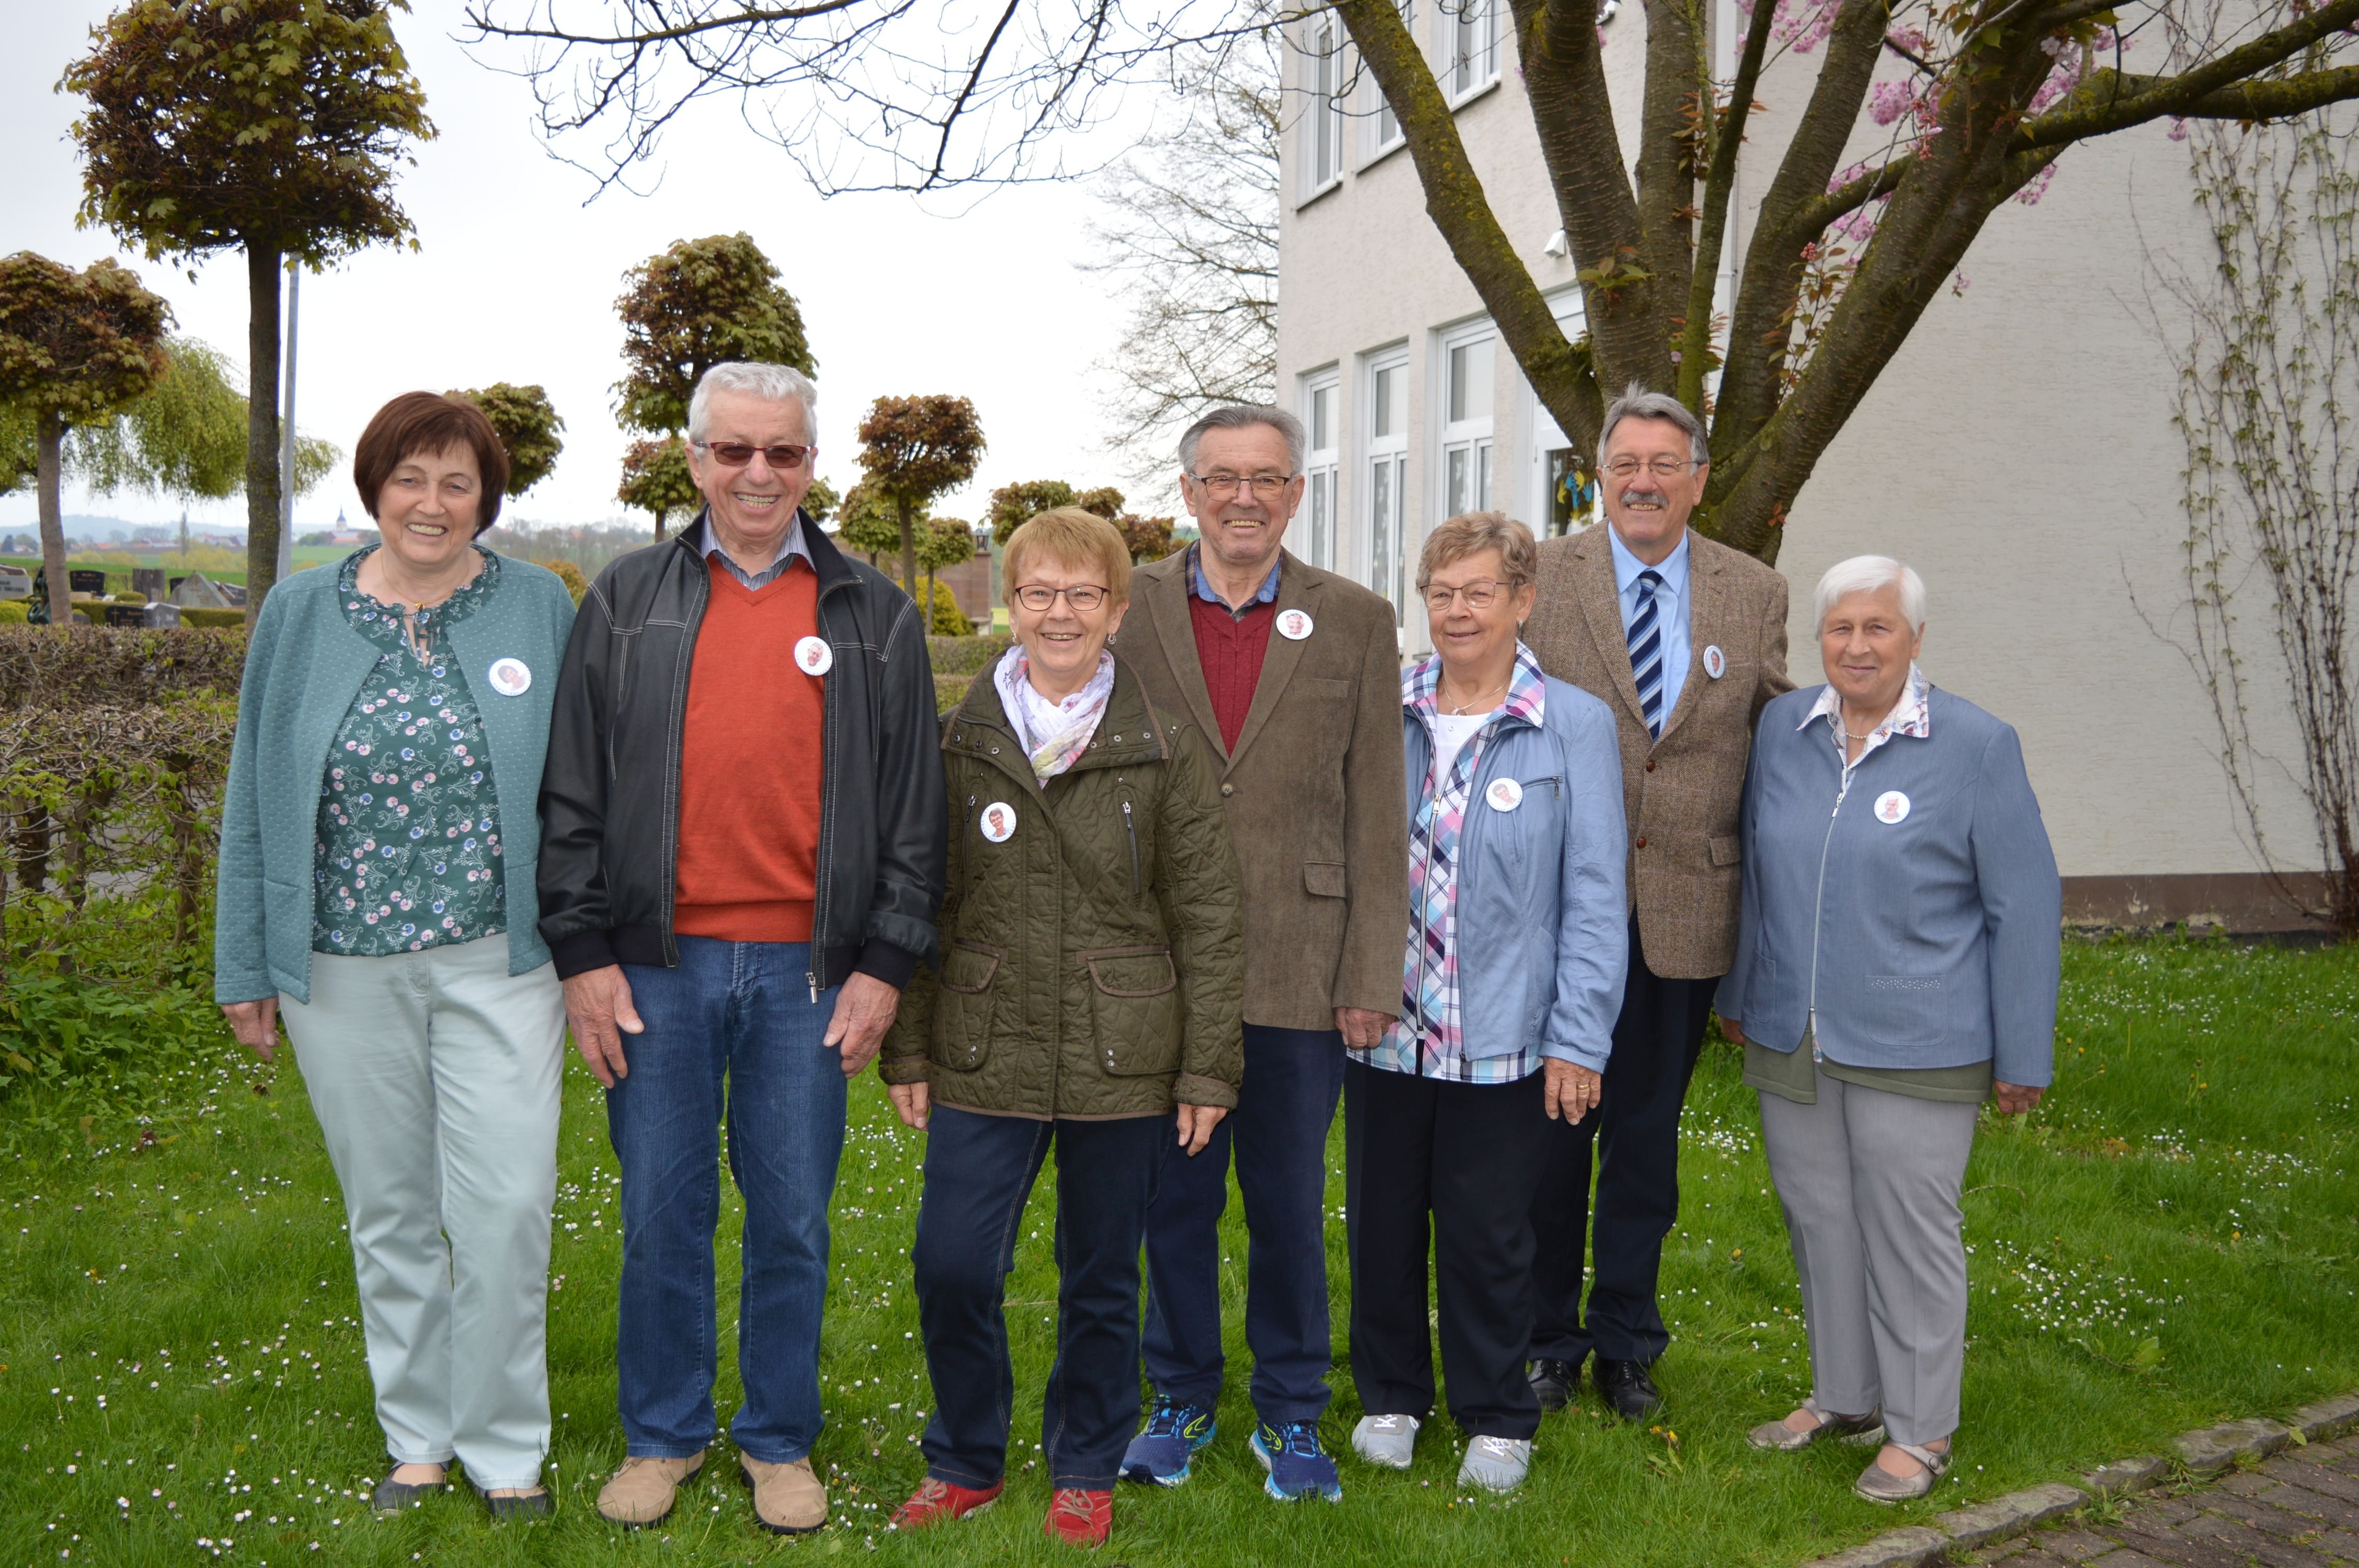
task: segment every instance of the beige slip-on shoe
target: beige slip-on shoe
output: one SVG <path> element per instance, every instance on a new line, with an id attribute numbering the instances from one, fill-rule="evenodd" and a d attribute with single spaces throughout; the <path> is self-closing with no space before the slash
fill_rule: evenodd
<path id="1" fill-rule="evenodd" d="M 1949 1448 L 1935 1450 L 1915 1444 L 1896 1442 L 1889 1444 L 1923 1466 L 1917 1475 L 1904 1477 L 1884 1468 L 1879 1463 L 1872 1463 L 1854 1482 L 1854 1490 L 1859 1496 L 1873 1502 L 1892 1503 L 1912 1500 L 1927 1496 L 1950 1465 L 1951 1457 Z"/>
<path id="2" fill-rule="evenodd" d="M 1880 1412 L 1872 1411 L 1864 1416 L 1845 1416 L 1825 1411 L 1811 1398 L 1805 1400 L 1799 1409 L 1817 1418 L 1817 1424 L 1798 1432 L 1780 1421 L 1752 1428 L 1746 1438 L 1751 1446 L 1757 1449 L 1784 1452 L 1798 1451 L 1823 1439 L 1839 1438 L 1854 1444 L 1880 1444 L 1885 1436 Z"/>
<path id="3" fill-rule="evenodd" d="M 776 1534 L 799 1534 L 816 1530 L 826 1522 L 829 1506 L 827 1493 L 816 1476 L 808 1457 L 781 1465 L 764 1462 L 740 1454 L 741 1477 L 752 1490 L 756 1519 L 765 1530 Z"/>
<path id="4" fill-rule="evenodd" d="M 600 1516 L 611 1523 L 635 1528 L 658 1523 L 673 1509 L 678 1488 L 699 1474 L 705 1459 L 702 1451 L 685 1459 L 639 1455 L 627 1457 L 600 1493 L 595 1506 Z"/>

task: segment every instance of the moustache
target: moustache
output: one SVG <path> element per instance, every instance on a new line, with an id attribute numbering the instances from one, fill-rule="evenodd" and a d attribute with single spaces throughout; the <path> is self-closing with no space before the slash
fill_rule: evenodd
<path id="1" fill-rule="evenodd" d="M 1639 503 L 1653 503 L 1668 504 L 1668 500 L 1662 491 L 1652 486 L 1635 485 L 1624 488 L 1619 497 L 1625 504 Z"/>

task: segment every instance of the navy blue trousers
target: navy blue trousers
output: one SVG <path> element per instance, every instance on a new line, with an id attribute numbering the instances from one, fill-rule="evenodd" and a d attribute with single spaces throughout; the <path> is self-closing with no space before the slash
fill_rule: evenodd
<path id="1" fill-rule="evenodd" d="M 1180 1149 L 1171 1123 L 1164 1123 L 1167 1154 L 1147 1230 L 1148 1301 L 1145 1341 L 1147 1374 L 1160 1394 L 1209 1407 L 1218 1400 L 1224 1370 L 1221 1319 L 1219 1223 L 1226 1205 L 1232 1152 L 1247 1226 L 1245 1331 L 1254 1361 L 1250 1397 L 1259 1419 L 1274 1423 L 1318 1419 L 1329 1405 L 1332 1352 L 1324 1229 L 1327 1140 L 1341 1096 L 1345 1055 L 1339 1032 L 1282 1029 L 1246 1023 L 1243 1032 L 1244 1069 L 1237 1109 L 1221 1122 L 1204 1151 L 1191 1159 Z"/>
<path id="2" fill-rule="evenodd" d="M 920 1442 L 930 1476 L 962 1487 L 984 1489 L 1003 1479 L 1013 1413 L 1014 1379 L 1004 1313 L 1006 1284 L 1026 1203 L 1053 1143 L 1057 1158 L 1056 1260 L 1060 1271 L 1057 1356 L 1043 1395 L 1042 1443 L 1053 1487 L 1110 1490 L 1139 1417 L 1139 1252 L 1154 1187 L 1175 1122 L 1170 1116 L 1052 1121 L 977 1114 L 937 1104 L 930 1114 L 921 1205 L 912 1257 L 923 1339 L 936 1406 Z"/>

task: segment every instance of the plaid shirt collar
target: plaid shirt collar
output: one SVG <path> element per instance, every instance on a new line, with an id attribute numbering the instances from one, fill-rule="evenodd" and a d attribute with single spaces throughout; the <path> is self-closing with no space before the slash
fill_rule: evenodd
<path id="1" fill-rule="evenodd" d="M 1188 546 L 1187 568 L 1192 593 L 1196 598 L 1226 609 L 1230 608 L 1213 589 L 1201 566 L 1201 544 L 1198 540 Z M 1284 556 L 1282 550 L 1258 591 L 1243 606 L 1230 611 L 1234 615 L 1241 615 L 1262 604 L 1273 602 L 1277 595 Z"/>
<path id="2" fill-rule="evenodd" d="M 1845 778 L 1866 756 L 1897 734 L 1922 740 L 1930 736 L 1930 684 L 1913 661 L 1902 694 L 1889 713 L 1869 734 L 1857 759 L 1845 763 Z M 1846 752 L 1840 697 L 1831 683 L 1822 687 L 1817 699 L 1797 728 L 1799 731 L 1822 716 L 1828 719 L 1838 752 Z"/>
<path id="3" fill-rule="evenodd" d="M 1538 727 L 1544 722 L 1545 677 L 1532 652 L 1518 640 L 1507 695 L 1501 708 L 1506 718 Z M 1441 661 L 1437 654 L 1430 654 L 1408 670 L 1403 677 L 1403 699 L 1405 710 L 1421 719 L 1430 730 L 1439 715 L 1436 696 L 1441 673 Z"/>

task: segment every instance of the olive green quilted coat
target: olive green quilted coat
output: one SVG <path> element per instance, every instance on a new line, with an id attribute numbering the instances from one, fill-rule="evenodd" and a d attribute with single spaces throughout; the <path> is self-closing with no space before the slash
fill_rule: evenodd
<path id="1" fill-rule="evenodd" d="M 1202 737 L 1179 716 L 1152 713 L 1136 678 L 1121 665 L 1093 741 L 1070 769 L 1040 787 L 987 672 L 944 722 L 943 752 L 951 820 L 947 888 L 940 916 L 941 969 L 919 971 L 904 994 L 879 1063 L 887 1083 L 928 1081 L 935 1101 L 972 1110 L 1027 1116 L 1108 1118 L 1168 1113 L 1176 1102 L 1234 1108 L 1242 1067 L 1243 938 L 1237 870 L 1219 793 L 1217 762 Z M 983 818 L 995 806 L 1013 813 L 1013 830 L 995 843 Z"/>

